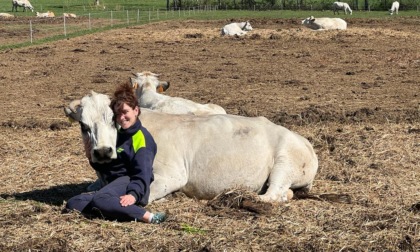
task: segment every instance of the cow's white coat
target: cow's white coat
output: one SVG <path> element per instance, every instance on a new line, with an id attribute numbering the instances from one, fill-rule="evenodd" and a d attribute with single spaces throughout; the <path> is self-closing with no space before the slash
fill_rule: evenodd
<path id="1" fill-rule="evenodd" d="M 50 11 L 48 11 L 43 13 L 37 12 L 36 11 L 36 16 L 42 18 L 55 17 L 55 16 L 54 12 Z"/>
<path id="2" fill-rule="evenodd" d="M 392 4 L 390 11 L 389 9 L 390 15 L 391 15 L 395 14 L 393 13 L 398 14 L 399 7 L 400 5 L 398 1 L 394 1 Z"/>
<path id="3" fill-rule="evenodd" d="M 14 18 L 15 16 L 11 14 L 7 13 L 0 13 L 0 17 L 5 18 Z"/>
<path id="4" fill-rule="evenodd" d="M 311 29 L 316 30 L 343 30 L 347 29 L 347 22 L 340 18 L 315 18 L 312 16 L 307 18 L 302 21 L 302 25 Z"/>
<path id="5" fill-rule="evenodd" d="M 158 86 L 167 86 L 168 82 L 159 81 L 158 75 L 149 71 L 145 71 L 134 75 L 137 77 L 131 79 L 132 86 L 136 90 L 136 94 L 139 99 L 140 107 L 167 113 L 178 114 L 192 114 L 196 115 L 207 114 L 226 114 L 225 110 L 220 106 L 213 104 L 202 104 L 194 102 L 193 101 L 178 97 L 172 97 L 157 92 Z"/>
<path id="6" fill-rule="evenodd" d="M 30 9 L 33 13 L 34 9 L 29 0 L 12 0 L 12 13 L 14 9 L 17 13 L 17 7 L 22 7 L 24 12 L 26 9 Z"/>
<path id="7" fill-rule="evenodd" d="M 146 109 L 142 109 L 140 118 L 144 126 L 151 132 L 158 146 L 158 150 L 154 163 L 154 173 L 155 179 L 151 186 L 149 202 L 159 199 L 175 191 L 183 191 L 186 195 L 199 199 L 211 199 L 227 189 L 240 186 L 259 193 L 261 200 L 272 202 L 285 202 L 291 189 L 308 191 L 311 187 L 318 168 L 318 160 L 313 148 L 307 139 L 281 126 L 275 124 L 263 117 L 245 117 L 223 114 L 198 116 L 190 115 L 168 114 Z M 97 148 L 97 144 L 111 143 L 115 142 L 116 135 L 108 132 L 116 131 L 108 110 L 96 109 L 109 106 L 109 97 L 93 93 L 83 98 L 80 106 L 75 110 L 65 109 L 66 115 L 76 120 L 79 118 L 83 123 L 90 126 L 95 124 L 96 130 L 92 132 L 97 140 L 91 148 Z M 111 149 L 115 152 L 115 145 L 110 145 Z"/>
<path id="8" fill-rule="evenodd" d="M 339 10 L 343 10 L 344 11 L 346 15 L 347 15 L 349 12 L 351 16 L 352 15 L 352 11 L 348 3 L 342 2 L 334 2 L 332 6 L 334 14 L 337 12 L 337 14 L 339 14 Z"/>
<path id="9" fill-rule="evenodd" d="M 224 26 L 221 30 L 221 35 L 226 35 L 233 36 L 235 35 L 240 36 L 244 35 L 249 31 L 253 30 L 253 29 L 249 21 L 245 21 L 247 22 L 237 22 L 228 24 Z"/>

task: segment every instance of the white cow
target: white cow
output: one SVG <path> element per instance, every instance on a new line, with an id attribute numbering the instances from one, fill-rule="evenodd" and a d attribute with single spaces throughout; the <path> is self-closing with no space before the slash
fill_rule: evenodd
<path id="1" fill-rule="evenodd" d="M 392 4 L 390 11 L 389 9 L 390 15 L 391 15 L 395 14 L 393 13 L 398 14 L 399 7 L 400 5 L 398 1 L 394 1 Z"/>
<path id="2" fill-rule="evenodd" d="M 131 78 L 131 83 L 139 100 L 140 107 L 147 108 L 165 113 L 180 114 L 192 114 L 196 115 L 209 114 L 226 114 L 226 111 L 220 106 L 213 104 L 201 104 L 185 99 L 178 97 L 172 97 L 157 92 L 161 86 L 165 90 L 169 87 L 169 83 L 160 81 L 156 78 L 160 75 L 147 71 L 139 73 L 135 74 L 135 78 Z"/>
<path id="3" fill-rule="evenodd" d="M 352 11 L 348 3 L 342 2 L 334 2 L 332 8 L 333 8 L 334 16 L 335 14 L 335 13 L 339 14 L 339 10 L 343 10 L 347 16 L 348 11 L 349 12 L 351 16 L 352 15 Z"/>
<path id="4" fill-rule="evenodd" d="M 347 29 L 347 22 L 340 18 L 316 18 L 316 19 L 312 16 L 303 20 L 302 23 L 304 26 L 314 30 L 343 30 Z"/>
<path id="5" fill-rule="evenodd" d="M 55 17 L 55 16 L 54 12 L 48 11 L 44 13 L 36 12 L 36 16 L 42 18 Z"/>
<path id="6" fill-rule="evenodd" d="M 175 191 L 183 191 L 187 196 L 199 199 L 211 199 L 227 189 L 235 187 L 245 187 L 260 194 L 260 199 L 269 202 L 285 202 L 290 196 L 290 189 L 308 192 L 311 188 L 318 168 L 318 160 L 312 146 L 307 139 L 281 126 L 275 124 L 263 117 L 245 117 L 223 114 L 197 116 L 181 114 L 168 114 L 143 108 L 140 117 L 143 125 L 151 132 L 158 146 L 158 150 L 154 163 L 154 181 L 151 185 L 149 202 L 159 199 Z M 108 96 L 92 92 L 93 94 L 83 97 L 80 103 L 73 101 L 70 106 L 65 108 L 65 113 L 69 118 L 80 122 L 83 137 L 92 137 L 92 161 L 109 159 L 109 162 L 115 155 L 116 129 L 112 119 L 112 113 Z"/>
<path id="7" fill-rule="evenodd" d="M 33 6 L 31 4 L 28 0 L 12 0 L 12 11 L 13 13 L 14 8 L 17 13 L 17 8 L 18 6 L 23 8 L 23 11 L 26 11 L 26 9 L 30 9 L 33 13 L 34 9 Z"/>
<path id="8" fill-rule="evenodd" d="M 248 30 L 249 31 L 251 31 L 253 29 L 249 21 L 245 21 L 247 22 L 232 23 L 225 25 L 221 30 L 221 36 L 226 35 L 235 36 L 233 35 L 241 36 L 246 34 Z"/>
<path id="9" fill-rule="evenodd" d="M 78 16 L 76 14 L 72 13 L 63 13 L 63 16 L 67 18 L 75 18 Z"/>
<path id="10" fill-rule="evenodd" d="M 7 13 L 0 13 L 0 17 L 3 18 L 14 18 L 15 16 L 11 14 Z"/>

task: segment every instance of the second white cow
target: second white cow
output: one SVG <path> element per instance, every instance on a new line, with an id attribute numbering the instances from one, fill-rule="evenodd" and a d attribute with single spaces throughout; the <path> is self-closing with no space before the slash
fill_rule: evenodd
<path id="1" fill-rule="evenodd" d="M 225 25 L 221 30 L 221 35 L 226 35 L 235 36 L 233 35 L 241 36 L 246 34 L 248 30 L 249 31 L 251 31 L 253 29 L 249 21 L 245 21 L 247 22 L 232 23 Z"/>
<path id="2" fill-rule="evenodd" d="M 25 9 L 30 9 L 33 13 L 34 9 L 33 6 L 31 4 L 28 0 L 12 0 L 12 13 L 14 9 L 17 13 L 17 7 L 22 7 L 24 12 L 25 11 L 27 10 Z"/>
<path id="3" fill-rule="evenodd" d="M 389 9 L 390 15 L 391 15 L 395 14 L 393 13 L 398 14 L 399 7 L 400 5 L 398 1 L 394 1 L 392 4 L 390 11 Z"/>
<path id="4" fill-rule="evenodd" d="M 140 119 L 153 136 L 158 146 L 158 151 L 153 165 L 154 181 L 151 185 L 149 203 L 176 191 L 183 191 L 187 196 L 199 199 L 211 199 L 226 190 L 237 187 L 244 187 L 261 194 L 259 199 L 269 202 L 286 202 L 290 196 L 290 189 L 308 191 L 310 190 L 318 169 L 318 160 L 312 146 L 308 140 L 294 132 L 275 124 L 263 117 L 244 117 L 232 115 L 206 115 L 200 116 L 168 114 L 142 108 Z M 70 118 L 79 122 L 83 127 L 82 134 L 97 140 L 92 142 L 91 153 L 94 157 L 99 153 L 107 153 L 109 161 L 116 155 L 116 145 L 107 146 L 103 143 L 116 143 L 116 129 L 112 119 L 112 111 L 109 106 L 110 100 L 108 96 L 93 92 L 90 96 L 84 96 L 81 102 L 71 102 L 78 105 L 65 108 L 65 114 Z M 101 156 L 102 162 L 107 157 Z M 98 149 L 105 148 L 105 152 Z"/>
<path id="5" fill-rule="evenodd" d="M 334 2 L 332 7 L 333 9 L 334 15 L 337 11 L 337 14 L 339 14 L 339 10 L 343 10 L 347 16 L 347 13 L 351 13 L 349 14 L 352 15 L 352 11 L 348 3 L 342 2 Z"/>
<path id="6" fill-rule="evenodd" d="M 55 13 L 50 11 L 48 11 L 44 13 L 36 12 L 36 16 L 42 18 L 55 17 Z"/>
<path id="7" fill-rule="evenodd" d="M 316 30 L 343 30 L 347 29 L 347 22 L 340 18 L 315 18 L 312 16 L 307 18 L 302 21 L 302 25 L 311 29 Z"/>
<path id="8" fill-rule="evenodd" d="M 11 14 L 7 13 L 0 13 L 0 18 L 14 18 L 15 16 Z"/>
<path id="9" fill-rule="evenodd" d="M 201 104 L 182 98 L 168 96 L 157 92 L 159 86 L 163 86 L 164 91 L 169 84 L 158 80 L 159 75 L 149 71 L 145 71 L 140 73 L 135 73 L 136 78 L 131 78 L 131 83 L 139 100 L 140 107 L 147 108 L 165 113 L 178 114 L 192 114 L 196 115 L 211 114 L 226 114 L 226 111 L 220 106 L 213 104 Z"/>

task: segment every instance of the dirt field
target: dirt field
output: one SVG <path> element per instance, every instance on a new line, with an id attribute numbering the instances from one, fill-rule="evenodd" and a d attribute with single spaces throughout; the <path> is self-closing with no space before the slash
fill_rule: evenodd
<path id="1" fill-rule="evenodd" d="M 420 18 L 395 18 L 381 20 L 349 19 L 349 30 L 314 32 L 302 27 L 298 19 L 250 20 L 255 30 L 240 38 L 219 36 L 219 28 L 230 20 L 210 21 L 175 21 L 128 28 L 21 49 L 12 49 L 0 52 L 0 96 L 2 103 L 0 114 L 0 179 L 0 251 L 345 251 L 420 251 Z M 96 178 L 83 155 L 78 124 L 69 124 L 62 109 L 72 100 L 81 98 L 91 90 L 111 94 L 116 84 L 127 80 L 132 73 L 148 70 L 161 74 L 160 79 L 172 82 L 167 95 L 184 97 L 202 103 L 215 103 L 224 107 L 228 113 L 246 116 L 264 116 L 308 138 L 317 152 L 320 164 L 311 199 L 293 199 L 289 203 L 268 205 L 259 203 L 252 208 L 243 203 L 254 200 L 253 194 L 239 190 L 209 202 L 190 199 L 179 193 L 168 196 L 166 201 L 152 203 L 147 207 L 153 211 L 167 211 L 171 217 L 161 225 L 111 222 L 99 219 L 87 219 L 75 213 L 61 213 L 66 200 L 84 190 Z M 341 195 L 340 200 L 324 196 L 324 194 Z"/>

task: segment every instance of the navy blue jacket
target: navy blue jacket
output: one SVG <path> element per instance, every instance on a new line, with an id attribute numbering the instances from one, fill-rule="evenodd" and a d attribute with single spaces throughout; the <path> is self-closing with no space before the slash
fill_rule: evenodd
<path id="1" fill-rule="evenodd" d="M 91 166 L 97 171 L 101 173 L 107 182 L 108 184 L 119 177 L 126 176 L 130 176 L 130 181 L 125 192 L 132 195 L 136 198 L 136 204 L 139 204 L 143 206 L 147 205 L 150 192 L 150 184 L 154 181 L 153 170 L 153 163 L 157 150 L 157 146 L 152 136 L 147 129 L 142 126 L 141 122 L 138 119 L 135 124 L 126 130 L 120 129 L 117 135 L 117 159 L 112 160 L 112 162 L 102 164 L 90 162 Z"/>

